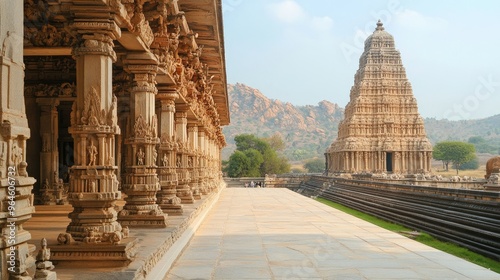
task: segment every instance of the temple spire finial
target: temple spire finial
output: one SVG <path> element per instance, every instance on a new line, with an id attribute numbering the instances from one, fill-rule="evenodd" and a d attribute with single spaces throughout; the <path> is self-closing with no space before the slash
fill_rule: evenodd
<path id="1" fill-rule="evenodd" d="M 376 31 L 377 30 L 383 31 L 385 28 L 384 29 L 383 24 L 380 19 L 379 19 L 377 23 Z"/>

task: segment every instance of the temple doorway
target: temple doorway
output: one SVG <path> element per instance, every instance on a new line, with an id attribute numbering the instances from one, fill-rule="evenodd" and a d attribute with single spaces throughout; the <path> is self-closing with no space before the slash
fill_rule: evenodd
<path id="1" fill-rule="evenodd" d="M 386 168 L 387 172 L 393 172 L 393 153 L 391 152 L 386 152 Z"/>

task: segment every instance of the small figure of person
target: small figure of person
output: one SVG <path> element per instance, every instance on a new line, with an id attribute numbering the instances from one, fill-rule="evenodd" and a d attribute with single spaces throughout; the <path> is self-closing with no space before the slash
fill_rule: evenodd
<path id="1" fill-rule="evenodd" d="M 250 183 L 250 187 L 253 188 L 255 187 L 255 182 L 252 180 Z"/>

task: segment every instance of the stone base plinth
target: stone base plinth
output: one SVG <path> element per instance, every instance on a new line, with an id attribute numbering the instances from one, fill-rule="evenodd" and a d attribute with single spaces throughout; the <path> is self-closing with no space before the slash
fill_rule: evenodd
<path id="1" fill-rule="evenodd" d="M 201 197 L 201 193 L 200 189 L 196 188 L 194 192 L 193 193 L 193 197 L 195 200 L 199 200 L 203 197 Z"/>
<path id="2" fill-rule="evenodd" d="M 36 272 L 39 274 L 35 274 L 35 280 L 58 280 L 57 278 L 57 274 L 55 272 L 51 271 L 47 271 L 43 272 Z"/>
<path id="3" fill-rule="evenodd" d="M 485 186 L 484 184 L 485 190 L 490 191 L 499 191 L 500 193 L 500 185 L 496 184 L 486 184 Z"/>
<path id="4" fill-rule="evenodd" d="M 177 198 L 178 196 L 181 200 L 181 203 L 184 204 L 193 204 L 195 201 L 192 191 L 189 185 L 185 183 L 184 184 L 180 183 L 179 184 L 177 187 Z"/>
<path id="5" fill-rule="evenodd" d="M 208 195 L 210 192 L 209 188 L 207 187 L 209 186 L 203 185 L 200 189 L 202 195 Z"/>
<path id="6" fill-rule="evenodd" d="M 81 242 L 77 242 L 67 245 L 58 245 L 50 247 L 51 253 L 51 261 L 57 266 L 84 267 L 120 267 L 127 266 L 135 257 L 138 247 L 138 239 L 129 237 L 130 238 L 123 239 L 120 244 L 113 245 L 108 243 L 100 243 L 90 244 Z"/>
<path id="7" fill-rule="evenodd" d="M 50 270 L 54 269 L 54 267 L 50 261 L 37 261 L 36 266 L 37 268 L 34 276 L 34 280 L 57 280 L 57 276 L 56 272 Z"/>
<path id="8" fill-rule="evenodd" d="M 176 205 L 170 204 L 159 204 L 159 205 L 164 213 L 165 213 L 172 216 L 179 216 L 183 214 L 183 208 L 181 204 Z"/>
<path id="9" fill-rule="evenodd" d="M 180 197 L 182 202 L 182 204 L 193 204 L 195 201 L 194 197 L 192 195 L 190 196 Z"/>
<path id="10" fill-rule="evenodd" d="M 153 228 L 162 228 L 167 227 L 168 223 L 167 219 L 167 215 L 136 215 L 118 216 L 118 220 L 123 227 L 127 226 L 130 227 Z"/>

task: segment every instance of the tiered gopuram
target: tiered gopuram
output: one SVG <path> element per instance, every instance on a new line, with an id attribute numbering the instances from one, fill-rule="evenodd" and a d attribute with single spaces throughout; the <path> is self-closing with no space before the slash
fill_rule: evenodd
<path id="1" fill-rule="evenodd" d="M 379 21 L 373 34 L 366 39 L 364 49 L 350 94 L 350 100 L 345 109 L 345 116 L 339 125 L 337 138 L 326 151 L 327 174 L 365 172 L 422 173 L 429 172 L 431 168 L 432 147 L 426 136 L 423 119 L 419 115 L 416 100 L 413 95 L 411 85 L 406 76 L 399 51 L 395 47 L 393 36 L 384 30 L 383 24 Z"/>

